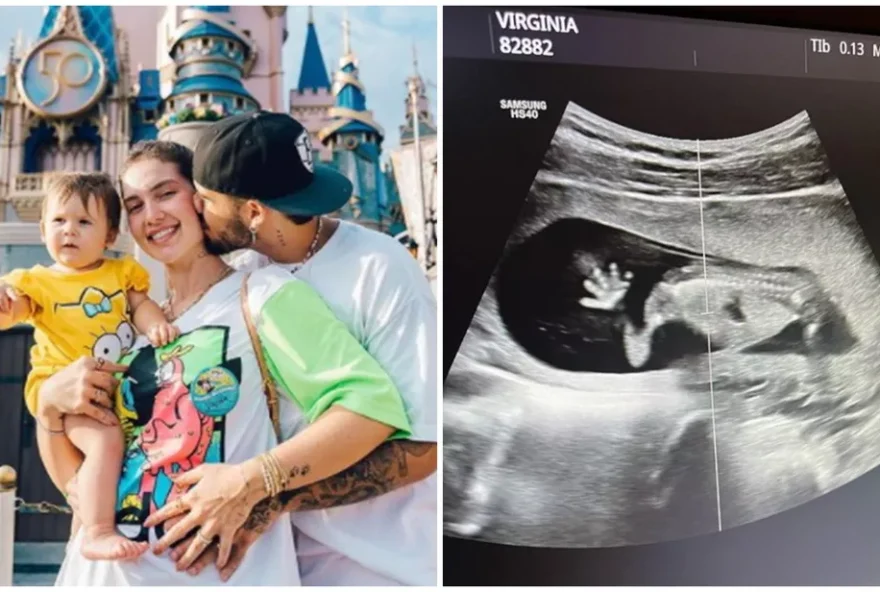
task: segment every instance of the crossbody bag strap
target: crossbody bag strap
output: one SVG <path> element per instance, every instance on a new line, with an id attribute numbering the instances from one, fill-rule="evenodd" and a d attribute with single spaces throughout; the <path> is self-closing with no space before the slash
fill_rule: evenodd
<path id="1" fill-rule="evenodd" d="M 246 273 L 243 278 L 241 290 L 241 308 L 261 374 L 261 381 L 273 427 L 280 443 L 281 439 L 279 415 L 279 402 L 277 390 L 268 370 L 259 336 L 253 321 L 248 300 L 248 280 L 251 273 Z"/>

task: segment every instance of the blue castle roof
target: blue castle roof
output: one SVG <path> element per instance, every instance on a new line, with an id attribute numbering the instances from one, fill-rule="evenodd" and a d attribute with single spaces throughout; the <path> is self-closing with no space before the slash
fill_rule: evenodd
<path id="1" fill-rule="evenodd" d="M 337 106 L 348 108 L 357 111 L 362 111 L 366 110 L 366 98 L 361 89 L 354 85 L 350 84 L 346 84 L 338 93 L 336 99 Z M 343 72 L 356 75 L 356 69 L 353 63 L 349 63 L 341 69 Z"/>
<path id="2" fill-rule="evenodd" d="M 197 76 L 183 78 L 176 81 L 169 96 L 173 96 L 184 93 L 205 92 L 225 92 L 250 97 L 250 95 L 241 82 L 224 76 L 214 75 L 199 75 Z"/>
<path id="3" fill-rule="evenodd" d="M 360 85 L 349 82 L 344 82 L 341 87 L 336 90 L 336 106 L 358 112 L 366 112 L 366 96 Z M 358 133 L 363 132 L 377 134 L 381 139 L 384 135 L 380 128 L 352 118 L 341 117 L 337 119 L 347 119 L 346 123 L 335 130 L 334 134 L 345 133 Z M 343 64 L 339 71 L 358 80 L 356 63 L 353 56 L 343 57 Z"/>
<path id="4" fill-rule="evenodd" d="M 191 71 L 189 75 L 176 79 L 168 98 L 189 94 L 220 92 L 248 98 L 255 102 L 237 75 L 212 73 L 204 72 L 203 68 L 197 67 Z M 250 49 L 249 41 L 240 38 L 236 33 L 222 26 L 205 20 L 187 19 L 186 23 L 189 29 L 175 41 L 175 46 L 184 40 L 209 37 L 219 37 L 238 41 L 243 44 L 246 52 Z M 221 15 L 225 19 L 229 12 L 228 7 L 207 7 L 212 9 L 206 11 Z M 213 53 L 203 58 L 207 63 L 218 58 Z M 206 7 L 195 7 L 205 11 Z M 180 58 L 174 58 L 179 62 Z"/>
<path id="5" fill-rule="evenodd" d="M 112 83 L 116 83 L 118 79 L 118 70 L 116 58 L 113 15 L 111 6 L 77 6 L 73 8 L 78 11 L 83 30 L 88 40 L 94 44 L 101 54 L 106 64 L 108 80 Z M 47 37 L 52 30 L 59 12 L 59 6 L 50 6 L 44 17 L 39 36 L 41 39 Z"/>
<path id="6" fill-rule="evenodd" d="M 353 120 L 338 129 L 335 133 L 355 133 L 359 132 L 378 133 L 377 129 L 373 127 L 356 120 Z"/>
<path id="7" fill-rule="evenodd" d="M 230 13 L 230 7 L 228 6 L 210 5 L 212 6 L 195 6 L 193 7 L 202 10 L 206 12 L 221 13 Z"/>
<path id="8" fill-rule="evenodd" d="M 332 84 L 328 78 L 315 27 L 310 14 L 306 34 L 306 40 L 298 86 L 300 92 L 307 88 L 332 88 L 335 106 L 329 112 L 330 121 L 317 134 L 319 142 L 332 145 L 331 165 L 350 180 L 353 186 L 351 199 L 337 212 L 340 217 L 367 226 L 394 236 L 406 230 L 401 208 L 399 193 L 391 167 L 383 171 L 381 145 L 384 132 L 367 109 L 366 92 L 358 76 L 357 61 L 350 47 L 347 17 L 343 25 L 344 53 Z"/>
<path id="9" fill-rule="evenodd" d="M 298 90 L 301 92 L 307 88 L 315 89 L 330 88 L 330 82 L 318 39 L 316 30 L 313 22 L 309 22 L 307 29 L 306 41 L 298 85 Z"/>

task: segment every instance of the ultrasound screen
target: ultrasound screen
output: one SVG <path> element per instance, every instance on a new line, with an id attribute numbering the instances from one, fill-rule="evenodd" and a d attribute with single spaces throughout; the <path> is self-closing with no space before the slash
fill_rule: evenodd
<path id="1" fill-rule="evenodd" d="M 538 10 L 494 8 L 445 9 L 444 84 L 444 533 L 452 538 L 521 547 L 612 551 L 633 558 L 652 553 L 742 553 L 741 546 L 773 552 L 805 536 L 791 529 L 818 530 L 824 513 L 855 511 L 845 494 L 880 497 L 880 383 L 880 167 L 880 39 L 855 35 L 575 9 Z M 778 583 L 826 583 L 755 568 L 743 576 L 731 560 L 716 572 L 699 567 L 694 577 L 616 580 L 581 572 L 564 583 Z M 446 553 L 446 583 L 457 578 Z M 845 583 L 844 574 L 830 574 L 827 583 Z"/>

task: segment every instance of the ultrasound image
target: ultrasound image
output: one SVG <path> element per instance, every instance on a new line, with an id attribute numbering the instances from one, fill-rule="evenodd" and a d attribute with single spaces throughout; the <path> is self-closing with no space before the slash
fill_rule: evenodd
<path id="1" fill-rule="evenodd" d="M 690 140 L 655 137 L 611 122 L 569 103 L 521 213 L 447 377 L 444 395 L 444 523 L 448 535 L 509 544 L 550 547 L 605 547 L 665 541 L 732 528 L 781 512 L 839 487 L 876 466 L 880 447 L 878 376 L 880 372 L 880 275 L 875 261 L 806 112 L 745 138 Z"/>

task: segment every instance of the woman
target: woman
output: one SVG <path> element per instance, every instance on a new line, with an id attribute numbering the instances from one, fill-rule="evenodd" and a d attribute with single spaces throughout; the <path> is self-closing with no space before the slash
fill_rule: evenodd
<path id="1" fill-rule="evenodd" d="M 141 341 L 120 361 L 128 368 L 118 383 L 103 371 L 120 367 L 84 359 L 58 374 L 41 388 L 37 417 L 42 428 L 38 437 L 45 464 L 56 485 L 68 482 L 79 460 L 61 430 L 63 414 L 84 412 L 113 421 L 99 406 L 110 407 L 110 393 L 129 445 L 117 500 L 117 526 L 128 537 L 153 543 L 162 536 L 166 525 L 152 526 L 147 517 L 164 507 L 183 504 L 182 496 L 199 478 L 199 465 L 224 462 L 223 481 L 238 514 L 228 524 L 206 523 L 194 535 L 204 545 L 242 522 L 256 503 L 281 488 L 297 487 L 321 480 L 358 461 L 390 436 L 406 436 L 409 428 L 401 398 L 386 375 L 309 288 L 278 269 L 261 270 L 248 278 L 246 297 L 242 298 L 243 274 L 233 272 L 220 259 L 205 252 L 200 222 L 195 212 L 190 178 L 191 156 L 186 149 L 163 143 L 151 143 L 131 155 L 122 176 L 124 201 L 132 236 L 144 251 L 165 266 L 169 288 L 168 315 L 182 332 L 175 344 L 156 351 Z M 81 533 L 73 537 L 57 581 L 58 585 L 220 585 L 219 572 L 209 569 L 194 577 L 179 571 L 168 557 L 149 553 L 132 562 L 90 562 L 80 555 Z M 291 528 L 286 521 L 278 521 L 263 535 L 227 584 L 296 585 L 299 581 Z M 278 446 L 262 385 L 263 381 L 243 310 L 253 318 L 268 368 L 287 398 L 285 412 L 295 411 L 311 426 L 296 437 Z"/>

